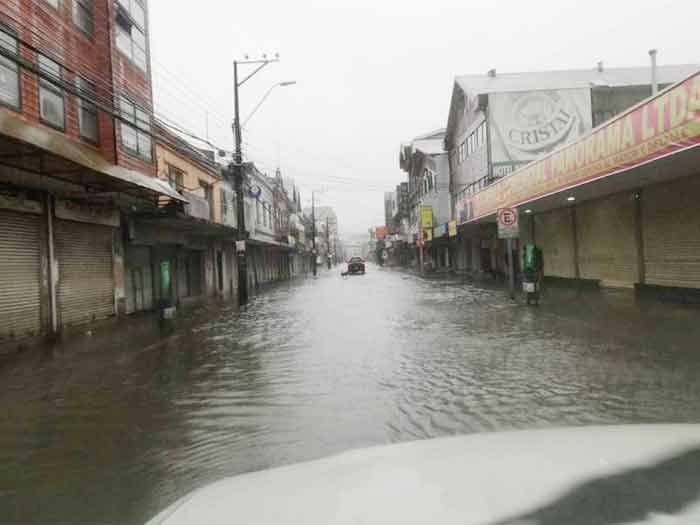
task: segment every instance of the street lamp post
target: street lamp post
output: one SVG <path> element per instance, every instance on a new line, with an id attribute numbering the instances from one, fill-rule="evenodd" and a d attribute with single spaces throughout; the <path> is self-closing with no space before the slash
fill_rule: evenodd
<path id="1" fill-rule="evenodd" d="M 315 206 L 315 192 L 312 191 L 312 260 L 313 258 L 312 266 L 313 276 L 316 277 L 317 275 L 317 258 L 316 235 L 316 229 Z"/>
<path id="2" fill-rule="evenodd" d="M 248 301 L 247 262 L 246 255 L 247 246 L 245 244 L 249 235 L 246 229 L 245 218 L 244 198 L 245 176 L 243 168 L 242 143 L 242 128 L 240 120 L 239 99 L 239 88 L 268 64 L 279 61 L 279 55 L 276 54 L 273 58 L 267 58 L 264 54 L 262 59 L 252 60 L 234 61 L 234 117 L 233 130 L 235 142 L 235 152 L 233 162 L 230 168 L 233 176 L 237 202 L 237 218 L 238 240 L 243 241 L 243 245 L 237 246 L 238 264 L 238 287 L 239 305 L 244 306 Z M 239 82 L 238 75 L 238 65 L 257 64 L 255 69 Z M 280 82 L 273 85 L 246 120 L 246 124 L 275 87 L 292 85 L 296 82 Z"/>

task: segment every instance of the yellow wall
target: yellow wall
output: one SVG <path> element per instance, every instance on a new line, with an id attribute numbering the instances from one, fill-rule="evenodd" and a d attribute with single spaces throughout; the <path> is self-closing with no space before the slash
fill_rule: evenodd
<path id="1" fill-rule="evenodd" d="M 168 165 L 172 165 L 184 172 L 183 181 L 186 190 L 196 193 L 199 186 L 199 181 L 201 180 L 212 186 L 212 202 L 214 218 L 214 222 L 221 223 L 221 211 L 219 181 L 219 177 L 204 169 L 194 162 L 166 147 L 160 144 L 156 144 L 156 156 L 158 177 L 164 180 L 168 180 Z"/>

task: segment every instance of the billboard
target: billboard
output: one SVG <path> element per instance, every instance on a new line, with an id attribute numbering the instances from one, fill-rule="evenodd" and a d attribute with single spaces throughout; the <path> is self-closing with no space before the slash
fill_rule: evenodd
<path id="1" fill-rule="evenodd" d="M 577 140 L 592 129 L 591 89 L 583 88 L 500 93 L 489 94 L 490 136 L 492 152 L 493 176 L 498 177 L 504 176 L 535 159 L 554 150 L 558 146 Z"/>

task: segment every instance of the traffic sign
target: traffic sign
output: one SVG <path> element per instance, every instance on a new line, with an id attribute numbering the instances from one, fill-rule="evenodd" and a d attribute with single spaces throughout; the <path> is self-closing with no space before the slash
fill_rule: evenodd
<path id="1" fill-rule="evenodd" d="M 511 239 L 519 237 L 519 217 L 517 208 L 507 207 L 505 208 L 499 208 L 497 213 L 498 223 L 498 230 L 499 238 L 504 239 Z"/>

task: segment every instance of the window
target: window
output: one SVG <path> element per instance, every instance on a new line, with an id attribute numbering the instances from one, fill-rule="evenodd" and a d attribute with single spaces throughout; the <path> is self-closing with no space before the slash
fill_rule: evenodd
<path id="1" fill-rule="evenodd" d="M 138 0 L 118 0 L 118 8 L 116 18 L 116 38 L 117 48 L 126 56 L 138 67 L 144 71 L 147 69 L 145 23 L 145 10 Z"/>
<path id="2" fill-rule="evenodd" d="M 261 224 L 261 218 L 260 201 L 258 200 L 257 199 L 255 204 L 256 212 L 256 224 Z"/>
<path id="3" fill-rule="evenodd" d="M 59 86 L 61 81 L 62 69 L 58 63 L 42 55 L 38 55 L 38 65 L 41 72 L 49 75 L 52 81 L 41 78 L 39 83 L 40 115 L 42 120 L 46 123 L 59 129 L 63 130 L 65 126 L 64 103 L 63 92 Z"/>
<path id="4" fill-rule="evenodd" d="M 120 99 L 120 109 L 121 117 L 127 121 L 121 123 L 121 136 L 122 146 L 129 151 L 150 162 L 152 158 L 152 149 L 150 131 L 150 118 L 148 113 L 132 102 L 128 99 L 122 96 Z"/>
<path id="5" fill-rule="evenodd" d="M 99 138 L 97 108 L 95 104 L 82 98 L 78 97 L 77 102 L 79 120 L 80 136 L 97 144 Z M 80 94 L 95 102 L 96 99 L 96 88 L 95 84 L 82 78 L 78 77 L 76 80 L 76 86 Z"/>
<path id="6" fill-rule="evenodd" d="M 0 103 L 11 106 L 17 109 L 20 107 L 20 93 L 18 64 L 4 56 L 0 55 Z M 0 46 L 6 51 L 13 55 L 18 55 L 18 39 L 6 28 L 0 25 Z"/>
<path id="7" fill-rule="evenodd" d="M 211 210 L 212 204 L 212 198 L 213 196 L 212 185 L 207 182 L 203 180 L 199 180 L 199 186 L 203 195 L 204 199 L 206 200 L 209 205 Z"/>
<path id="8" fill-rule="evenodd" d="M 615 115 L 612 111 L 597 111 L 593 113 L 593 127 L 596 127 L 609 120 Z"/>
<path id="9" fill-rule="evenodd" d="M 141 0 L 118 0 L 118 3 L 122 9 L 126 12 L 139 27 L 144 28 L 145 26 L 145 15 L 144 2 Z"/>
<path id="10" fill-rule="evenodd" d="M 94 34 L 93 1 L 94 0 L 73 0 L 73 20 L 75 25 L 88 35 L 91 36 Z"/>
<path id="11" fill-rule="evenodd" d="M 176 190 L 181 191 L 184 187 L 184 172 L 172 165 L 168 165 L 168 181 L 171 187 Z"/>
<path id="12" fill-rule="evenodd" d="M 60 0 L 44 0 L 45 2 L 54 8 L 57 9 L 60 7 Z"/>
<path id="13" fill-rule="evenodd" d="M 228 205 L 227 196 L 226 192 L 222 189 L 220 189 L 220 194 L 221 212 L 222 220 L 227 216 L 228 212 Z"/>

